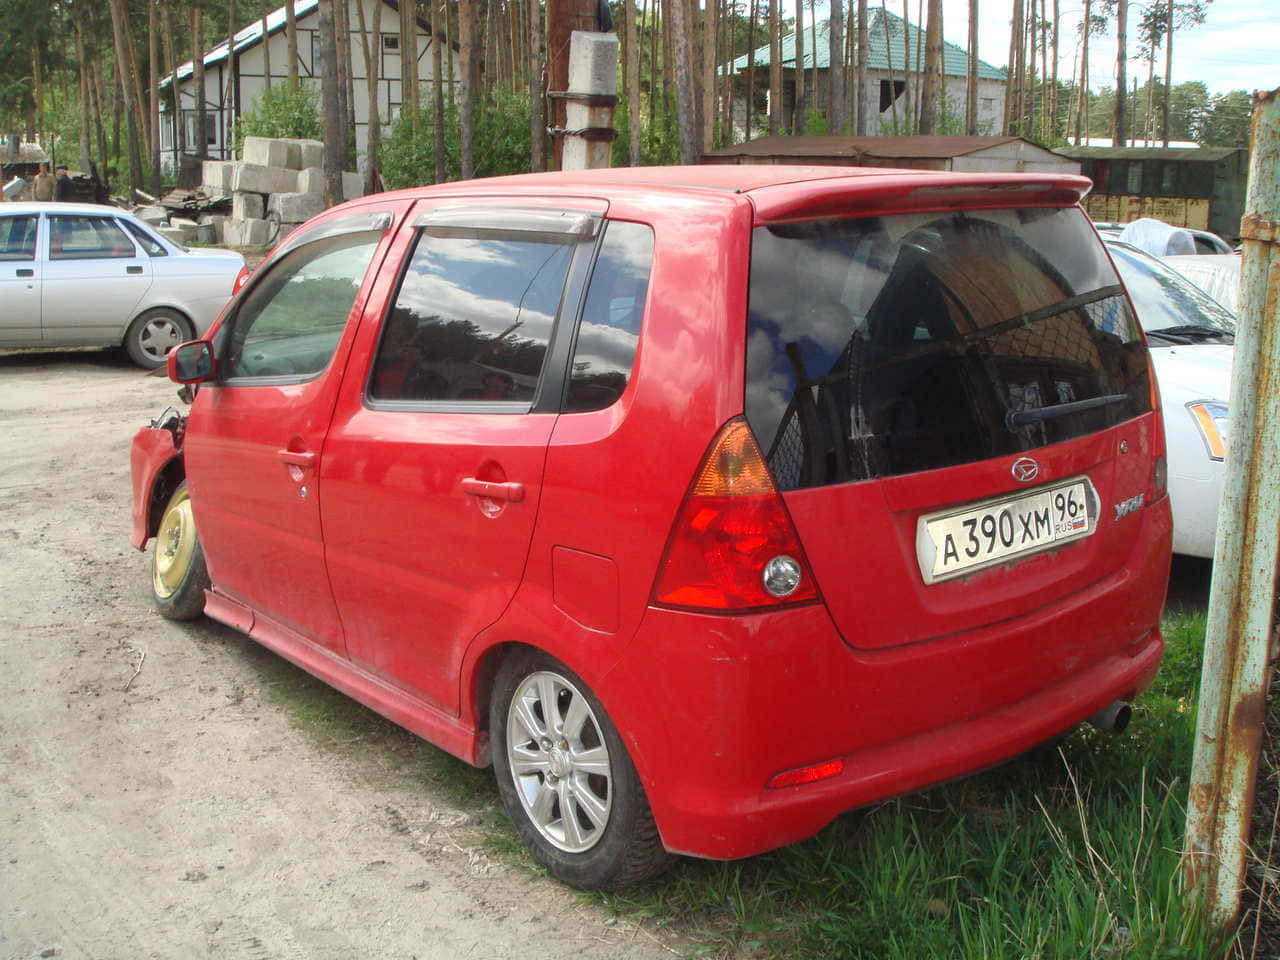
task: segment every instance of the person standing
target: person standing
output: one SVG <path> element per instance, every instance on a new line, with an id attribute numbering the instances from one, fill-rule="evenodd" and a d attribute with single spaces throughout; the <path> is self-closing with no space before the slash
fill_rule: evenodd
<path id="1" fill-rule="evenodd" d="M 68 168 L 64 165 L 55 166 L 56 180 L 54 195 L 53 199 L 57 201 L 70 201 L 74 200 L 72 183 L 68 173 Z"/>
<path id="2" fill-rule="evenodd" d="M 34 199 L 38 201 L 53 201 L 55 192 L 55 178 L 49 173 L 48 163 L 41 163 L 38 172 L 33 180 Z"/>

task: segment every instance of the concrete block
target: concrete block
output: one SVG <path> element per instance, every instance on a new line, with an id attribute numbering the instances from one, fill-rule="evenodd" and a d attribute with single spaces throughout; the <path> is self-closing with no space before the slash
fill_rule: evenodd
<path id="1" fill-rule="evenodd" d="M 154 226 L 164 223 L 168 218 L 168 212 L 166 208 L 156 205 L 145 205 L 134 208 L 132 212 L 135 217 L 145 223 Z"/>
<path id="2" fill-rule="evenodd" d="M 202 182 L 205 188 L 205 192 L 218 195 L 224 195 L 230 192 L 231 188 L 232 163 L 221 161 L 202 161 Z"/>
<path id="3" fill-rule="evenodd" d="M 232 177 L 232 190 L 264 194 L 293 191 L 297 183 L 297 172 L 292 169 L 241 162 L 233 164 L 234 170 Z"/>
<path id="4" fill-rule="evenodd" d="M 198 225 L 196 221 L 187 218 L 173 217 L 170 220 L 170 227 L 181 231 L 181 243 L 188 243 L 196 240 L 198 232 Z"/>
<path id="5" fill-rule="evenodd" d="M 256 137 L 246 137 L 243 142 L 242 157 L 243 162 L 268 167 L 299 169 L 301 153 L 298 143 L 287 139 Z"/>
<path id="6" fill-rule="evenodd" d="M 324 195 L 324 173 L 322 168 L 318 166 L 309 166 L 299 171 L 297 179 L 297 192 Z"/>
<path id="7" fill-rule="evenodd" d="M 262 219 L 265 213 L 264 198 L 260 193 L 254 192 L 237 191 L 232 198 L 232 215 L 233 220 Z"/>
<path id="8" fill-rule="evenodd" d="M 155 227 L 157 233 L 175 243 L 184 244 L 187 242 L 183 235 L 183 231 L 180 228 L 167 226 Z"/>
<path id="9" fill-rule="evenodd" d="M 270 196 L 267 206 L 268 211 L 277 214 L 282 223 L 299 223 L 308 220 L 325 210 L 325 203 L 322 196 L 312 193 L 277 193 Z"/>
<path id="10" fill-rule="evenodd" d="M 324 145 L 321 141 L 302 139 L 289 141 L 297 145 L 299 152 L 299 170 L 313 167 L 322 168 L 324 160 Z"/>
<path id="11" fill-rule="evenodd" d="M 364 179 L 362 174 L 349 172 L 343 172 L 343 188 L 344 200 L 348 200 L 358 198 L 364 196 Z"/>
<path id="12" fill-rule="evenodd" d="M 228 220 L 224 225 L 224 242 L 229 246 L 260 246 L 268 243 L 271 235 L 272 227 L 268 221 L 261 219 L 251 218 L 243 220 Z"/>

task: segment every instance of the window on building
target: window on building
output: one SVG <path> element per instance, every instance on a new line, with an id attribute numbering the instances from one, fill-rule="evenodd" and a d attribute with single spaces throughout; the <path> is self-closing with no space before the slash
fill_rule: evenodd
<path id="1" fill-rule="evenodd" d="M 887 110 L 904 93 L 906 85 L 904 81 L 894 80 L 892 86 L 892 96 L 890 92 L 890 82 L 887 80 L 880 80 L 880 112 Z"/>
<path id="2" fill-rule="evenodd" d="M 198 113 L 193 110 L 186 110 L 184 114 L 186 137 L 186 142 L 188 149 L 198 142 Z M 217 118 L 213 111 L 206 111 L 205 120 L 205 145 L 213 145 L 217 144 Z"/>

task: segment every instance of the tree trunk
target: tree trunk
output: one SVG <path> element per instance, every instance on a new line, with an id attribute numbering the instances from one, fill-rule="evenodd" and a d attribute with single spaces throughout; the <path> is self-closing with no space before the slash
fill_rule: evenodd
<path id="1" fill-rule="evenodd" d="M 897 106 L 898 100 L 893 61 L 893 46 L 891 34 L 889 27 L 890 20 L 887 12 L 886 0 L 881 0 L 881 21 L 884 26 L 885 42 L 892 130 L 894 134 L 900 133 Z"/>
<path id="2" fill-rule="evenodd" d="M 1023 111 L 1020 121 L 1020 129 L 1025 129 L 1029 134 L 1034 135 L 1036 115 L 1036 89 L 1037 22 L 1037 0 L 1027 0 L 1027 14 L 1026 29 L 1029 48 L 1028 69 L 1026 75 L 1026 92 Z"/>
<path id="3" fill-rule="evenodd" d="M 833 0 L 831 7 L 829 25 L 829 84 L 827 108 L 828 128 L 832 135 L 846 135 L 848 130 L 846 113 L 844 103 L 845 78 L 844 63 L 844 47 L 843 0 Z"/>
<path id="4" fill-rule="evenodd" d="M 198 7 L 192 6 L 190 10 L 190 20 L 189 25 L 193 62 L 193 96 L 195 101 L 196 121 L 196 142 L 193 146 L 195 156 L 202 159 L 207 157 L 207 120 L 204 58 L 201 40 L 201 27 L 202 13 Z"/>
<path id="5" fill-rule="evenodd" d="M 474 149 L 475 63 L 476 59 L 474 36 L 473 10 L 471 4 L 465 2 L 459 5 L 458 14 L 461 80 L 460 126 L 460 173 L 463 180 L 471 179 L 475 176 Z"/>
<path id="6" fill-rule="evenodd" d="M 93 119 L 99 158 L 102 165 L 100 176 L 105 189 L 110 190 L 109 181 L 110 177 L 107 166 L 107 143 L 104 120 L 104 109 L 103 84 L 100 65 L 92 57 L 88 64 L 90 94 L 92 101 Z"/>
<path id="7" fill-rule="evenodd" d="M 540 172 L 546 170 L 546 109 L 543 43 L 545 25 L 540 0 L 530 0 L 530 38 L 528 54 L 531 108 L 531 171 Z M 443 172 L 443 120 L 438 120 L 437 170 Z M 639 98 L 638 89 L 631 118 L 633 138 L 639 138 Z"/>
<path id="8" fill-rule="evenodd" d="M 336 0 L 318 0 L 318 33 L 321 88 L 326 148 L 324 155 L 325 196 L 326 204 L 332 206 L 343 202 L 343 146 L 346 142 L 345 119 L 341 98 L 337 62 L 337 45 L 334 10 Z"/>
<path id="9" fill-rule="evenodd" d="M 977 117 L 978 55 L 978 26 L 979 0 L 969 0 L 968 8 L 969 22 L 966 76 L 965 121 L 966 134 L 972 136 L 977 135 L 978 125 Z"/>
<path id="10" fill-rule="evenodd" d="M 407 63 L 407 83 L 402 94 L 402 99 L 408 106 L 412 113 L 412 123 L 416 125 L 421 109 L 420 82 L 418 66 L 419 51 L 418 47 L 417 0 L 401 0 L 407 21 L 407 29 L 402 39 L 401 50 L 402 59 Z"/>
<path id="11" fill-rule="evenodd" d="M 123 102 L 127 131 L 127 144 L 131 192 L 142 188 L 142 168 L 138 130 L 138 113 L 139 105 L 127 67 L 129 60 L 127 48 L 129 42 L 127 34 L 127 11 L 122 0 L 109 0 L 114 44 L 117 60 L 117 78 Z"/>
<path id="12" fill-rule="evenodd" d="M 1003 135 L 1011 135 L 1014 128 L 1017 108 L 1020 97 L 1020 79 L 1017 67 L 1023 19 L 1022 0 L 1014 0 L 1012 13 L 1009 48 L 1006 72 L 1006 82 L 1004 112 L 1002 131 Z"/>
<path id="13" fill-rule="evenodd" d="M 804 135 L 806 128 L 805 54 L 804 33 L 804 0 L 796 0 L 796 16 L 795 41 L 794 96 L 791 128 L 794 135 Z"/>
<path id="14" fill-rule="evenodd" d="M 261 9 L 261 21 L 262 43 L 264 62 L 264 79 L 265 89 L 270 90 L 272 85 L 272 72 L 270 52 L 270 39 L 268 17 L 271 10 L 271 0 L 262 0 Z"/>
<path id="15" fill-rule="evenodd" d="M 641 109 L 640 66 L 641 52 L 636 18 L 637 10 L 634 0 L 624 0 L 625 22 L 625 44 L 627 52 L 627 58 L 625 66 L 625 84 L 627 104 L 629 164 L 634 167 L 640 165 L 641 138 L 640 117 Z"/>
<path id="16" fill-rule="evenodd" d="M 160 61 L 160 32 L 157 27 L 156 4 L 159 0 L 147 0 L 148 28 L 148 76 L 149 80 L 148 99 L 148 114 L 150 173 L 151 192 L 157 195 L 161 194 L 161 158 L 159 108 L 160 97 L 159 84 L 161 78 Z"/>
<path id="17" fill-rule="evenodd" d="M 857 0 L 857 67 L 855 73 L 855 88 L 856 112 L 855 133 L 859 136 L 867 135 L 868 121 L 867 100 L 871 94 L 867 89 L 867 62 L 869 54 L 868 21 L 867 0 Z"/>
<path id="18" fill-rule="evenodd" d="M 652 18 L 649 12 L 649 0 L 645 0 L 644 22 L 649 34 L 649 81 L 648 114 L 648 128 L 650 140 L 652 140 L 655 128 L 655 120 L 656 104 L 658 97 L 658 73 L 657 44 L 658 28 L 653 22 L 653 18 L 657 17 L 657 8 L 658 0 L 653 0 L 653 13 Z"/>
<path id="19" fill-rule="evenodd" d="M 1056 141 L 1059 131 L 1059 83 L 1058 78 L 1060 5 L 1059 0 L 1053 0 L 1052 64 L 1051 89 L 1051 118 L 1050 134 L 1052 139 Z"/>
<path id="20" fill-rule="evenodd" d="M 677 103 L 677 119 L 681 162 L 685 164 L 697 163 L 699 140 L 695 110 L 688 28 L 683 0 L 676 0 L 666 13 L 670 19 L 673 42 L 673 64 Z"/>
<path id="21" fill-rule="evenodd" d="M 1116 16 L 1117 24 L 1116 91 L 1113 124 L 1113 145 L 1117 147 L 1126 146 L 1126 100 L 1127 86 L 1126 81 L 1128 0 L 1117 0 Z"/>
<path id="22" fill-rule="evenodd" d="M 295 7 L 295 0 L 285 0 L 287 52 L 288 62 L 287 75 L 290 88 L 296 91 L 299 83 L 297 33 Z"/>
<path id="23" fill-rule="evenodd" d="M 434 183 L 443 183 L 446 179 L 444 68 L 443 44 L 448 40 L 443 38 L 440 0 L 429 0 L 431 12 L 433 91 Z M 531 54 L 531 82 L 534 108 L 533 153 L 534 158 L 545 153 L 540 138 L 544 136 L 541 108 L 544 102 L 536 71 L 541 66 L 540 35 L 537 29 L 540 19 L 535 9 L 533 13 L 535 40 Z M 534 170 L 543 169 L 535 163 Z"/>
<path id="24" fill-rule="evenodd" d="M 778 135 L 782 128 L 783 114 L 781 47 L 781 17 L 780 4 L 783 0 L 769 0 L 770 32 L 770 53 L 769 132 L 772 137 Z"/>
<path id="25" fill-rule="evenodd" d="M 223 152 L 223 159 L 233 159 L 233 125 L 238 116 L 236 101 L 236 60 L 234 40 L 237 19 L 236 0 L 228 0 L 227 8 L 228 12 L 227 41 L 228 49 L 225 70 L 226 87 L 223 103 L 223 129 L 224 133 Z"/>
<path id="26" fill-rule="evenodd" d="M 938 102 L 942 80 L 942 0 L 929 0 L 929 4 L 926 34 L 926 58 L 921 105 L 919 129 L 920 134 L 931 134 L 935 133 Z"/>
<path id="27" fill-rule="evenodd" d="M 1170 107 L 1173 49 L 1174 11 L 1174 0 L 1168 0 L 1166 26 L 1166 58 L 1164 88 L 1162 100 L 1162 110 L 1161 137 L 1164 147 L 1168 148 L 1170 139 L 1169 131 L 1170 127 Z"/>
<path id="28" fill-rule="evenodd" d="M 717 0 L 706 0 L 703 22 L 702 139 L 702 152 L 710 151 L 713 147 L 716 96 Z"/>
<path id="29" fill-rule="evenodd" d="M 896 129 L 897 123 L 895 114 L 895 133 L 909 134 L 913 133 L 912 126 L 912 104 L 914 103 L 912 85 L 912 66 L 910 52 L 910 19 L 909 0 L 903 0 L 902 37 L 903 71 L 903 80 L 904 88 L 902 98 L 904 107 L 903 112 L 903 130 Z M 891 46 L 886 33 L 886 40 L 887 46 Z M 917 63 L 916 69 L 920 68 Z"/>
<path id="30" fill-rule="evenodd" d="M 359 31 L 366 69 L 366 88 L 369 120 L 365 172 L 365 195 L 377 192 L 378 149 L 380 144 L 380 119 L 379 87 L 381 60 L 381 20 L 384 3 L 374 3 L 371 32 L 368 28 L 363 3 L 356 3 Z"/>
<path id="31" fill-rule="evenodd" d="M 756 31 L 758 8 L 758 0 L 750 0 L 749 21 L 748 25 L 747 82 L 745 110 L 745 140 L 749 141 L 754 137 L 755 66 Z"/>
<path id="32" fill-rule="evenodd" d="M 1076 145 L 1081 145 L 1088 134 L 1089 90 L 1089 71 L 1088 62 L 1091 16 L 1091 0 L 1084 0 L 1083 36 L 1081 46 L 1080 84 L 1078 90 L 1078 100 L 1075 131 Z"/>
<path id="33" fill-rule="evenodd" d="M 82 17 L 80 10 L 73 10 L 75 34 L 76 60 L 79 67 L 79 92 L 81 107 L 79 129 L 79 166 L 84 171 L 90 171 L 92 164 L 90 143 L 91 99 L 88 66 L 84 41 Z"/>

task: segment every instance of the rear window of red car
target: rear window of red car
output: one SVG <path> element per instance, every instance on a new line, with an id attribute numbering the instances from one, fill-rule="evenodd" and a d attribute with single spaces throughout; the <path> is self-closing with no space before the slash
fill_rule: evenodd
<path id="1" fill-rule="evenodd" d="M 1022 210 L 964 211 L 793 223 L 755 228 L 752 249 L 745 400 L 747 417 L 780 488 L 792 489 L 935 469 L 1023 451 L 1088 434 L 1150 410 L 1150 388 L 1146 349 L 1116 275 L 1081 211 L 1039 208 Z"/>

